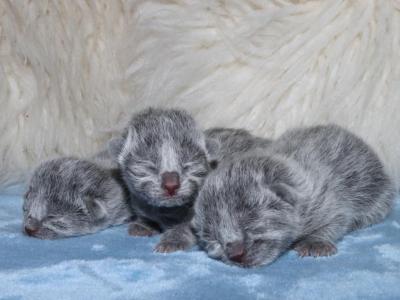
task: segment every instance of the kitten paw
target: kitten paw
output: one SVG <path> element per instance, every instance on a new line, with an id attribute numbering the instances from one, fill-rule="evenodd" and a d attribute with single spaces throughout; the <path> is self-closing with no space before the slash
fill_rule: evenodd
<path id="1" fill-rule="evenodd" d="M 301 241 L 295 245 L 294 250 L 297 251 L 297 252 L 300 257 L 311 256 L 316 257 L 325 256 L 329 256 L 333 255 L 337 253 L 337 249 L 335 245 L 329 242 L 323 241 L 310 241 L 304 240 L 306 241 Z"/>
<path id="2" fill-rule="evenodd" d="M 188 246 L 186 243 L 177 241 L 160 241 L 156 246 L 154 249 L 155 252 L 162 253 L 169 253 L 177 251 L 185 250 L 189 247 Z"/>
<path id="3" fill-rule="evenodd" d="M 129 235 L 133 236 L 148 237 L 159 234 L 159 231 L 153 228 L 148 227 L 142 224 L 136 223 L 131 223 L 129 226 L 128 231 Z"/>

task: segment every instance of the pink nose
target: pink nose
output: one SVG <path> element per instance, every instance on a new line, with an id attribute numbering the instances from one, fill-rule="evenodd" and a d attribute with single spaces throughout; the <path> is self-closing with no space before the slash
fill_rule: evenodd
<path id="1" fill-rule="evenodd" d="M 227 243 L 226 248 L 227 255 L 229 259 L 230 260 L 234 262 L 240 263 L 244 263 L 243 262 L 245 258 L 245 248 L 243 243 L 239 241 L 235 242 Z"/>
<path id="2" fill-rule="evenodd" d="M 34 228 L 26 226 L 25 227 L 24 229 L 26 233 L 29 236 L 36 236 L 34 235 L 38 232 L 39 228 Z"/>
<path id="3" fill-rule="evenodd" d="M 162 182 L 161 184 L 163 189 L 166 191 L 169 196 L 174 196 L 179 188 L 180 188 L 180 181 L 179 174 L 176 172 L 164 172 L 161 176 Z"/>

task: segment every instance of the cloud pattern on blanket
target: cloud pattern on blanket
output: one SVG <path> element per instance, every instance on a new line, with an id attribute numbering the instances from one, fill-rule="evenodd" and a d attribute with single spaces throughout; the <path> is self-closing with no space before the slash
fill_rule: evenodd
<path id="1" fill-rule="evenodd" d="M 152 249 L 159 238 L 134 238 L 128 236 L 126 226 L 115 227 L 96 234 L 81 237 L 52 241 L 43 241 L 24 236 L 21 232 L 21 211 L 22 199 L 17 190 L 2 193 L 0 199 L 0 299 L 180 299 L 322 299 L 400 299 L 400 204 L 398 200 L 394 213 L 383 223 L 348 235 L 338 243 L 338 254 L 328 258 L 298 258 L 294 251 L 290 251 L 270 266 L 253 269 L 243 269 L 232 267 L 210 259 L 202 252 L 197 249 L 185 253 L 181 252 L 168 255 L 153 253 Z"/>

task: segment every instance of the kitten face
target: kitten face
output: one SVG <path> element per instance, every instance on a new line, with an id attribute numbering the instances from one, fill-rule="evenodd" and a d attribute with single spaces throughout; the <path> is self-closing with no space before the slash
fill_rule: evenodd
<path id="1" fill-rule="evenodd" d="M 226 263 L 246 267 L 252 267 L 271 263 L 284 252 L 293 241 L 295 228 L 292 203 L 286 199 L 285 193 L 274 187 L 269 188 L 263 173 L 264 161 L 257 159 L 248 158 L 223 165 L 214 172 L 209 175 L 195 203 L 195 216 L 193 222 L 193 226 L 198 235 L 201 247 L 207 252 L 210 257 L 221 260 Z"/>
<path id="2" fill-rule="evenodd" d="M 31 179 L 28 190 L 24 197 L 23 211 L 24 219 L 24 230 L 27 235 L 43 239 L 52 239 L 91 233 L 110 225 L 110 207 L 105 204 L 111 199 L 118 201 L 111 207 L 116 210 L 123 210 L 122 191 L 111 178 L 109 174 L 92 163 L 72 158 L 62 158 L 45 162 L 36 169 Z M 112 220 L 116 223 L 121 223 L 126 216 L 121 216 L 121 220 Z"/>
<path id="3" fill-rule="evenodd" d="M 124 179 L 131 192 L 138 194 L 151 205 L 169 207 L 182 205 L 193 200 L 197 194 L 208 172 L 208 165 L 206 156 L 204 135 L 197 127 L 193 119 L 186 112 L 175 110 L 148 109 L 134 116 L 125 133 L 118 158 Z"/>

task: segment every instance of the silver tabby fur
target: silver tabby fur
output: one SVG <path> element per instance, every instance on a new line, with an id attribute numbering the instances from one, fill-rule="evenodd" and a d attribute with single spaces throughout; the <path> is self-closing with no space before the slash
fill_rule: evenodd
<path id="1" fill-rule="evenodd" d="M 264 149 L 271 144 L 271 140 L 255 136 L 246 130 L 242 129 L 226 128 L 216 127 L 205 130 L 206 141 L 206 145 L 208 153 L 210 166 L 214 169 L 224 160 L 231 159 L 235 156 L 242 155 L 247 152 L 259 149 Z"/>
<path id="2" fill-rule="evenodd" d="M 120 167 L 125 181 L 132 195 L 131 204 L 140 217 L 130 227 L 130 234 L 138 236 L 148 236 L 159 232 L 163 232 L 161 239 L 155 250 L 161 252 L 168 252 L 189 248 L 194 242 L 189 233 L 190 229 L 187 223 L 193 215 L 192 206 L 200 188 L 209 170 L 207 159 L 204 134 L 198 127 L 193 118 L 186 112 L 181 110 L 149 108 L 134 115 L 127 127 L 120 142 L 116 142 L 113 152 L 117 154 Z M 175 195 L 167 195 L 162 187 L 162 176 L 163 172 L 175 172 L 179 174 L 180 186 Z"/>
<path id="3" fill-rule="evenodd" d="M 108 158 L 102 154 L 92 160 L 86 160 L 69 157 L 54 159 L 43 163 L 37 167 L 31 178 L 28 189 L 24 197 L 23 211 L 24 219 L 23 223 L 25 232 L 34 237 L 44 239 L 54 239 L 93 233 L 113 225 L 117 225 L 129 221 L 132 217 L 132 213 L 128 203 L 128 195 L 119 171 Z"/>
<path id="4" fill-rule="evenodd" d="M 394 197 L 394 189 L 377 156 L 370 147 L 353 134 L 335 125 L 329 125 L 291 130 L 284 134 L 270 145 L 266 151 L 258 151 L 224 163 L 207 177 L 196 203 L 193 224 L 198 236 L 200 244 L 207 252 L 209 256 L 242 267 L 252 267 L 271 263 L 292 246 L 302 256 L 315 256 L 330 255 L 336 252 L 335 242 L 350 231 L 382 221 L 391 209 Z M 232 245 L 242 245 L 239 255 L 232 256 Z"/>

